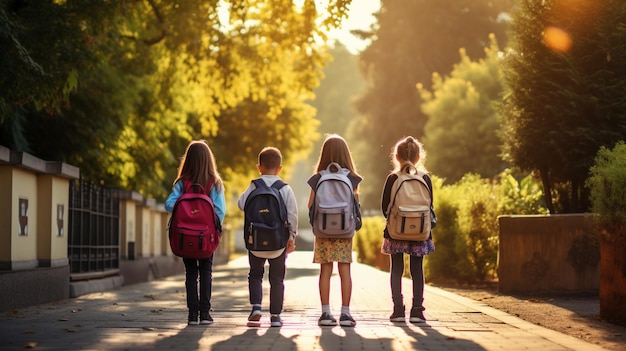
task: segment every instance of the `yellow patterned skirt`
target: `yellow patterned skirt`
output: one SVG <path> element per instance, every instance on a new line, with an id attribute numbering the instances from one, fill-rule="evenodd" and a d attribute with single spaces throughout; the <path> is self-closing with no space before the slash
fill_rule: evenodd
<path id="1" fill-rule="evenodd" d="M 331 262 L 352 263 L 352 238 L 347 239 L 331 238 L 325 238 L 315 237 L 313 263 L 327 263 Z"/>

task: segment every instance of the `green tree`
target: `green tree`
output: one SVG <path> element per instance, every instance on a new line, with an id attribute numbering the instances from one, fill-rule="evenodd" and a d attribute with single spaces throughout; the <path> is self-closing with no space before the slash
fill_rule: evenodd
<path id="1" fill-rule="evenodd" d="M 18 123 L 3 123 L 7 133 L 2 136 L 0 143 L 24 151 L 34 150 L 37 156 L 70 162 L 80 167 L 82 175 L 106 185 L 133 189 L 162 200 L 171 187 L 179 157 L 190 139 L 206 138 L 214 146 L 221 169 L 228 181 L 230 177 L 247 177 L 252 171 L 242 174 L 243 165 L 255 165 L 258 148 L 270 144 L 282 147 L 288 164 L 310 149 L 315 135 L 309 132 L 314 124 L 312 109 L 307 103 L 320 79 L 320 69 L 326 62 L 326 48 L 315 39 L 325 37 L 323 28 L 337 26 L 346 14 L 349 1 L 331 1 L 325 13 L 319 13 L 314 1 L 305 1 L 299 6 L 276 0 L 235 1 L 227 2 L 193 0 L 176 3 L 162 0 L 109 2 L 101 0 L 80 2 L 66 1 L 26 2 L 4 0 L 1 14 L 11 20 L 1 29 L 3 43 L 11 48 L 3 58 L 14 65 L 2 68 L 11 73 L 14 66 L 26 67 L 4 80 L 1 109 L 3 120 Z M 42 91 L 59 98 L 49 103 L 42 94 L 24 95 L 30 91 Z M 40 75 L 58 77 L 46 90 Z M 15 143 L 22 129 L 24 144 Z M 51 50 L 48 43 L 61 43 Z M 41 40 L 40 33 L 47 34 L 45 42 Z M 3 92 L 16 92 L 14 97 Z"/>
<path id="2" fill-rule="evenodd" d="M 449 76 L 442 77 L 438 74 L 433 74 L 432 92 L 420 85 L 418 87 L 423 103 L 422 108 L 428 119 L 424 128 L 425 134 L 424 142 L 430 150 L 427 160 L 428 170 L 451 183 L 458 181 L 467 173 L 478 174 L 486 178 L 492 178 L 501 172 L 507 166 L 500 157 L 500 140 L 497 133 L 500 128 L 495 103 L 500 100 L 502 92 L 501 77 L 502 73 L 501 52 L 494 36 L 492 34 L 490 47 L 485 49 L 485 58 L 474 61 L 461 49 L 461 61 L 455 65 Z"/>
<path id="3" fill-rule="evenodd" d="M 538 1 L 522 0 L 512 14 L 511 47 L 505 61 L 505 96 L 502 111 L 506 127 L 503 134 L 506 158 L 522 170 L 539 172 L 542 182 L 549 212 L 585 212 L 590 209 L 588 190 L 583 187 L 588 171 L 599 148 L 612 145 L 626 136 L 626 120 L 623 113 L 626 101 L 623 93 L 626 86 L 626 32 L 622 25 L 626 10 L 626 3 L 616 0 L 598 2 L 581 0 L 565 2 L 554 0 Z M 555 203 L 554 198 L 558 195 L 559 202 Z"/>
<path id="4" fill-rule="evenodd" d="M 421 109 L 421 100 L 415 85 L 423 82 L 428 89 L 432 73 L 447 74 L 458 59 L 459 49 L 463 47 L 470 58 L 483 57 L 489 33 L 496 33 L 497 37 L 504 38 L 505 23 L 497 22 L 498 15 L 509 9 L 510 1 L 436 0 L 388 1 L 383 0 L 381 10 L 377 15 L 379 21 L 371 33 L 360 32 L 362 36 L 372 38 L 372 43 L 361 55 L 361 68 L 368 84 L 367 88 L 357 101 L 356 106 L 360 114 L 352 129 L 351 139 L 360 141 L 353 149 L 367 181 L 363 183 L 363 206 L 367 208 L 378 208 L 380 194 L 386 174 L 390 168 L 389 157 L 393 144 L 402 136 L 411 135 L 421 139 L 424 135 L 425 116 Z"/>

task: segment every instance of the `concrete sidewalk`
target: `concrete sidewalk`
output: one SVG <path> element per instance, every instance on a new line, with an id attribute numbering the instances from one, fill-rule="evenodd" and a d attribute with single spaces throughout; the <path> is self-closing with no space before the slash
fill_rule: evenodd
<path id="1" fill-rule="evenodd" d="M 321 312 L 317 285 L 319 266 L 312 263 L 312 251 L 289 254 L 282 328 L 270 328 L 267 311 L 269 282 L 265 281 L 264 314 L 262 328 L 248 328 L 246 324 L 249 311 L 247 283 L 247 255 L 225 265 L 215 266 L 211 314 L 216 322 L 209 326 L 186 326 L 184 276 L 121 287 L 121 289 L 92 294 L 55 303 L 21 309 L 0 315 L 0 350 L 22 350 L 29 347 L 38 350 L 132 350 L 145 349 L 168 350 L 386 350 L 555 350 L 604 350 L 596 345 L 534 325 L 495 309 L 437 288 L 426 286 L 425 301 L 427 323 L 420 324 L 393 324 L 388 319 L 391 309 L 388 273 L 357 263 L 352 265 L 353 293 L 351 311 L 358 324 L 355 328 L 335 327 L 318 327 L 317 321 Z M 331 309 L 338 318 L 341 300 L 338 274 L 334 273 L 331 289 Z M 404 280 L 405 303 L 410 303 L 411 291 L 410 280 Z"/>

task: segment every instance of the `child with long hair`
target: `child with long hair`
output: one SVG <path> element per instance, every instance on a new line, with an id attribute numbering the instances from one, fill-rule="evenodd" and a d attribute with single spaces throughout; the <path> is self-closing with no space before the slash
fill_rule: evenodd
<path id="1" fill-rule="evenodd" d="M 390 255 L 391 270 L 390 281 L 393 305 L 393 312 L 389 320 L 393 322 L 405 322 L 405 309 L 402 292 L 402 279 L 404 272 L 404 254 L 409 255 L 409 264 L 413 287 L 413 298 L 409 321 L 413 323 L 425 322 L 425 318 L 423 314 L 424 286 L 423 257 L 435 251 L 431 232 L 427 240 L 421 241 L 395 240 L 391 238 L 387 228 L 385 228 L 381 252 Z M 398 178 L 397 173 L 409 166 L 426 173 L 426 168 L 424 167 L 425 153 L 423 146 L 417 139 L 410 136 L 400 139 L 394 146 L 391 155 L 391 160 L 395 170 L 388 175 L 382 192 L 381 207 L 383 214 L 388 217 L 388 208 L 391 201 L 391 190 L 394 183 Z M 431 205 L 431 230 L 436 225 L 436 219 L 433 207 Z M 428 185 L 432 195 L 432 181 L 428 174 L 424 174 L 424 180 Z"/>
<path id="2" fill-rule="evenodd" d="M 357 324 L 350 312 L 350 304 L 352 289 L 351 273 L 352 251 L 352 238 L 327 238 L 315 237 L 313 263 L 320 263 L 319 291 L 322 308 L 322 314 L 317 323 L 321 326 L 332 326 L 337 325 L 337 321 L 333 316 L 330 309 L 330 281 L 333 270 L 334 262 L 337 262 L 341 283 L 342 303 L 339 323 L 343 326 L 353 327 Z M 350 170 L 349 178 L 352 184 L 357 202 L 358 200 L 358 185 L 363 179 L 357 172 L 347 142 L 341 136 L 333 134 L 327 136 L 322 146 L 316 169 L 316 173 L 307 180 L 307 184 L 314 190 L 321 176 L 319 172 L 326 169 L 330 163 L 337 163 L 343 168 Z M 313 204 L 315 191 L 311 190 L 308 205 L 309 209 Z"/>
<path id="3" fill-rule="evenodd" d="M 189 143 L 178 168 L 178 174 L 174 182 L 172 191 L 165 202 L 165 207 L 168 212 L 172 211 L 177 200 L 184 192 L 184 180 L 204 185 L 214 205 L 215 211 L 221 223 L 224 219 L 225 213 L 224 185 L 218 171 L 213 153 L 205 140 L 194 140 Z M 207 259 L 191 259 L 183 258 L 186 271 L 186 278 L 185 283 L 187 296 L 188 318 L 188 325 L 194 325 L 200 324 L 205 325 L 213 324 L 213 320 L 209 313 L 211 306 L 213 256 Z"/>

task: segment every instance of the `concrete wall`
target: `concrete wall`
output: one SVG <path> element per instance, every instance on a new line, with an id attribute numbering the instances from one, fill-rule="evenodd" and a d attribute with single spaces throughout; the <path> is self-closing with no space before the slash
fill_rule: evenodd
<path id="1" fill-rule="evenodd" d="M 593 214 L 565 214 L 564 215 L 502 216 L 498 218 L 500 231 L 499 236 L 498 273 L 499 281 L 499 291 L 503 293 L 552 293 L 597 292 L 599 288 L 599 271 L 600 253 L 598 237 L 593 225 Z"/>

